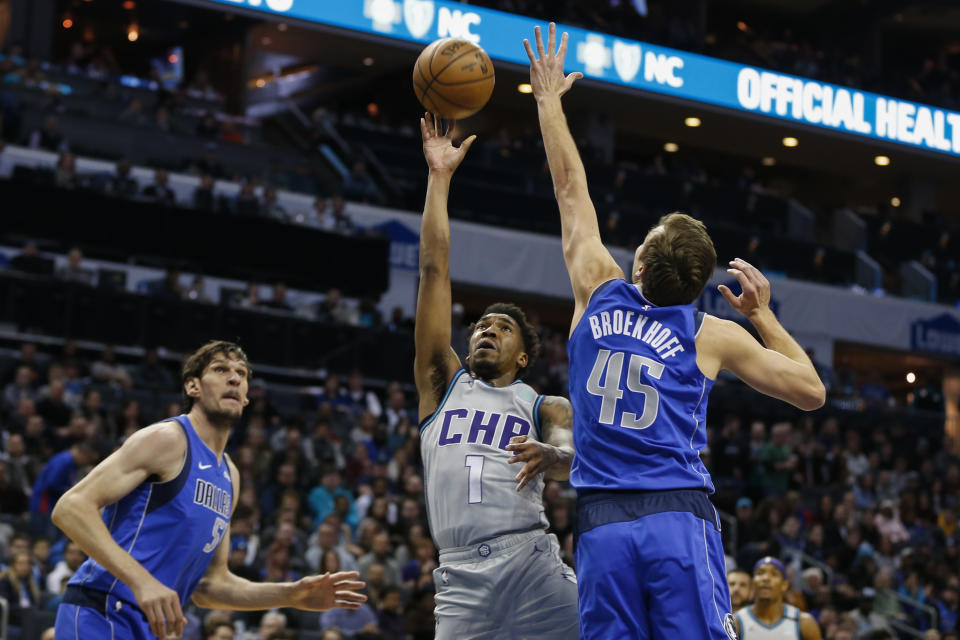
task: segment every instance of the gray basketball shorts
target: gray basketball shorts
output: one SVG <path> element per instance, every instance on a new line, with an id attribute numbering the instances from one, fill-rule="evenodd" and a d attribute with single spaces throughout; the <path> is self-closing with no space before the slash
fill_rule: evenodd
<path id="1" fill-rule="evenodd" d="M 445 550 L 440 553 L 440 566 L 434 571 L 436 631 L 436 640 L 565 640 L 578 638 L 577 583 L 573 570 L 561 561 L 557 536 L 541 531 L 506 535 L 467 547 Z"/>

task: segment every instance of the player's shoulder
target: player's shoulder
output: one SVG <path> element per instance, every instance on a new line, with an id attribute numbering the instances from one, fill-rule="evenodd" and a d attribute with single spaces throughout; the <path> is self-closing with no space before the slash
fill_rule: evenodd
<path id="1" fill-rule="evenodd" d="M 165 420 L 142 428 L 131 435 L 125 442 L 123 448 L 128 449 L 134 448 L 145 453 L 160 456 L 170 455 L 181 456 L 187 445 L 187 436 L 180 424 L 173 420 Z"/>
<path id="2" fill-rule="evenodd" d="M 742 338 L 750 336 L 743 327 L 736 322 L 708 314 L 703 313 L 699 328 L 695 335 L 698 352 L 713 349 L 726 349 L 739 343 Z"/>

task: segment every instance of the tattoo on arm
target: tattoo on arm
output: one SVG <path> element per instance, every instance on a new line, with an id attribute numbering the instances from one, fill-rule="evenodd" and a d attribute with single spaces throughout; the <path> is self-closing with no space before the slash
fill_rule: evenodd
<path id="1" fill-rule="evenodd" d="M 568 444 L 561 433 L 566 430 L 568 437 L 572 432 L 572 407 L 568 399 L 558 396 L 545 396 L 540 408 L 541 416 L 542 431 L 544 442 L 555 444 L 554 440 L 559 436 L 562 441 L 560 444 Z"/>

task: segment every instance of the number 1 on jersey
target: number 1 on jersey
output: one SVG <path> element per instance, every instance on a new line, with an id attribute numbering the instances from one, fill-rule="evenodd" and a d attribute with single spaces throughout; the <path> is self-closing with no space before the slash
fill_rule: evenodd
<path id="1" fill-rule="evenodd" d="M 468 477 L 468 503 L 473 504 L 482 502 L 482 474 L 485 459 L 483 455 L 465 455 L 465 467 L 469 468 Z"/>
<path id="2" fill-rule="evenodd" d="M 587 392 L 602 398 L 599 419 L 600 424 L 614 425 L 618 400 L 623 398 L 624 392 L 620 387 L 620 383 L 625 353 L 600 349 L 587 383 Z M 643 366 L 647 368 L 648 375 L 653 378 L 659 380 L 664 372 L 664 363 L 633 353 L 630 357 L 626 383 L 627 390 L 643 395 L 643 412 L 639 417 L 633 412 L 624 411 L 620 423 L 620 427 L 639 430 L 645 429 L 652 425 L 657 416 L 659 408 L 659 394 L 656 388 L 641 382 Z"/>

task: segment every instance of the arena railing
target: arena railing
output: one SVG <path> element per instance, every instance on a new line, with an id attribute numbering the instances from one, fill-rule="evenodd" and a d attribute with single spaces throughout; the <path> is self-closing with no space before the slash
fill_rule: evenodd
<path id="1" fill-rule="evenodd" d="M 7 640 L 8 636 L 9 608 L 9 602 L 4 598 L 0 597 L 0 640 Z"/>
<path id="2" fill-rule="evenodd" d="M 911 598 L 893 590 L 889 590 L 896 598 L 900 602 L 916 610 L 920 610 L 928 615 L 930 619 L 930 628 L 938 628 L 938 613 L 935 607 L 921 602 L 915 599 Z M 906 626 L 905 623 L 900 623 Z"/>

